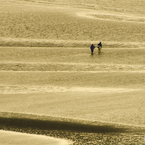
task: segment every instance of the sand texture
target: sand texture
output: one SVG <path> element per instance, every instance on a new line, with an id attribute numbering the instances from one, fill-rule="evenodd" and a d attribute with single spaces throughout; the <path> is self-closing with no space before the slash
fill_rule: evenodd
<path id="1" fill-rule="evenodd" d="M 107 0 L 68 0 L 57 0 L 53 1 L 49 0 L 0 0 L 0 16 L 1 20 L 0 27 L 0 122 L 0 128 L 6 130 L 47 135 L 71 140 L 76 144 L 135 144 L 144 144 L 143 136 L 145 132 L 145 89 L 145 21 L 144 12 L 145 2 L 136 0 L 109 1 Z M 101 40 L 103 47 L 99 55 L 97 45 Z M 93 43 L 96 47 L 94 51 L 94 55 L 91 55 L 90 46 Z M 14 124 L 11 122 L 18 122 Z"/>
<path id="2" fill-rule="evenodd" d="M 10 131 L 4 131 L 0 130 L 0 134 L 1 144 L 4 145 L 27 145 L 25 144 L 30 145 L 34 144 L 37 145 L 43 145 L 41 144 L 46 145 L 46 144 L 49 145 L 69 145 L 69 142 L 65 141 L 66 140 L 57 139 L 50 137 L 39 135 L 35 135 L 23 133 L 18 133 Z"/>

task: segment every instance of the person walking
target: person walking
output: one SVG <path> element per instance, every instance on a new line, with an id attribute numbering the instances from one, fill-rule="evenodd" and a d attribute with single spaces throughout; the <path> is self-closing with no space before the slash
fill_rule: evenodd
<path id="1" fill-rule="evenodd" d="M 101 53 L 102 43 L 100 43 L 102 42 L 98 43 L 98 53 L 100 54 Z"/>
<path id="2" fill-rule="evenodd" d="M 92 44 L 90 47 L 91 51 L 91 55 L 93 55 L 93 52 L 95 48 L 96 47 Z"/>

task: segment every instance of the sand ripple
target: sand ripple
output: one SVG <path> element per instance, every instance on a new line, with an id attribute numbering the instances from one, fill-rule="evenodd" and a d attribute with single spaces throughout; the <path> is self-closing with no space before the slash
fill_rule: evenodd
<path id="1" fill-rule="evenodd" d="M 108 13 L 110 14 L 100 12 L 96 13 L 92 12 L 84 13 L 86 12 L 80 12 L 76 14 L 78 15 L 78 16 L 90 18 L 97 19 L 105 20 L 110 21 L 115 21 L 134 22 L 141 23 L 145 23 L 145 17 L 140 17 L 128 15 L 118 14 L 114 14 Z"/>

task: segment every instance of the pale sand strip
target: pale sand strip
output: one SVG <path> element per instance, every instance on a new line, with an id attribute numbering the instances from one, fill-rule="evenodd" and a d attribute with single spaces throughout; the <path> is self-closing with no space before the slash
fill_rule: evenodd
<path id="1" fill-rule="evenodd" d="M 14 132 L 10 131 L 6 131 L 0 130 L 0 144 L 3 145 L 68 145 L 72 144 L 72 142 L 62 139 L 58 139 L 51 137 L 40 135 L 35 135 L 23 133 Z"/>
<path id="2" fill-rule="evenodd" d="M 11 85 L 3 86 L 5 85 L 0 85 L 0 94 L 19 94 L 36 93 L 42 93 L 59 92 L 91 92 L 107 94 L 110 93 L 116 93 L 131 92 L 140 91 L 143 89 L 126 88 L 120 88 L 106 87 L 100 88 L 102 87 L 65 87 L 49 85 L 45 85 L 41 86 L 37 85 L 31 86 L 33 85 L 15 85 L 9 86 Z"/>

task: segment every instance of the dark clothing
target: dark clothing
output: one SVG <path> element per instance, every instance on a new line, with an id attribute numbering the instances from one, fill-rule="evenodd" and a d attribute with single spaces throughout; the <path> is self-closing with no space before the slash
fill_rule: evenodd
<path id="1" fill-rule="evenodd" d="M 102 45 L 101 41 L 98 45 L 99 50 L 101 47 L 102 49 Z"/>
<path id="2" fill-rule="evenodd" d="M 92 44 L 90 48 L 91 49 L 91 53 L 93 56 L 93 52 L 95 48 L 96 47 Z"/>

